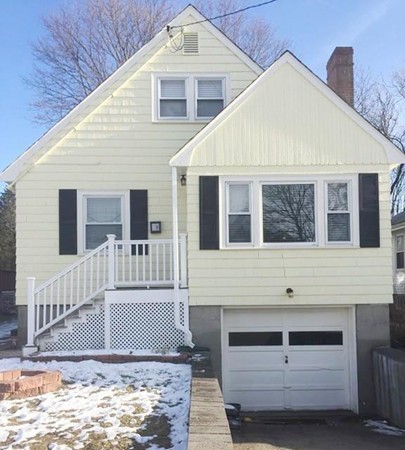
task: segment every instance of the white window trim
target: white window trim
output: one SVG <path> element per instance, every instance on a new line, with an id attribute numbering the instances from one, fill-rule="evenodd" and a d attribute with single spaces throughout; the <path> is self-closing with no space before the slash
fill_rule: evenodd
<path id="1" fill-rule="evenodd" d="M 227 247 L 234 247 L 238 248 L 245 247 L 252 248 L 254 244 L 253 213 L 254 210 L 253 205 L 253 192 L 252 183 L 247 181 L 236 181 L 226 183 L 225 188 L 226 201 L 225 202 L 226 209 L 225 214 L 225 223 L 226 231 L 225 235 Z M 229 236 L 228 232 L 229 228 L 229 215 L 232 214 L 229 210 L 230 201 L 229 200 L 229 186 L 234 185 L 248 185 L 249 189 L 249 209 L 251 232 L 251 241 L 244 243 L 233 243 L 229 242 Z"/>
<path id="2" fill-rule="evenodd" d="M 309 175 L 295 176 L 271 175 L 261 176 L 257 175 L 247 176 L 220 176 L 220 249 L 267 248 L 281 249 L 296 248 L 359 248 L 358 175 L 349 175 Z M 262 201 L 262 185 L 269 184 L 311 184 L 312 182 L 315 186 L 315 242 L 301 243 L 263 243 L 263 220 Z M 252 225 L 252 244 L 228 244 L 227 227 L 227 183 L 251 183 L 252 205 L 251 209 Z M 349 182 L 351 213 L 351 242 L 327 242 L 327 210 L 325 197 L 327 186 L 331 182 Z"/>
<path id="3" fill-rule="evenodd" d="M 152 122 L 157 123 L 188 123 L 192 122 L 201 123 L 206 123 L 212 120 L 212 117 L 208 118 L 197 118 L 197 104 L 196 100 L 197 96 L 196 83 L 197 79 L 223 79 L 224 110 L 230 101 L 230 78 L 229 74 L 221 73 L 211 73 L 197 72 L 193 73 L 161 72 L 157 73 L 152 73 L 151 81 L 152 97 Z M 183 118 L 175 117 L 174 118 L 160 117 L 160 79 L 186 79 L 187 117 Z"/>
<path id="4" fill-rule="evenodd" d="M 122 239 L 126 240 L 130 238 L 130 212 L 129 191 L 78 191 L 77 196 L 77 225 L 78 247 L 78 251 L 79 255 L 84 255 L 92 250 L 85 250 L 85 232 L 86 220 L 85 222 L 86 213 L 85 209 L 86 205 L 86 199 L 90 197 L 96 197 L 100 198 L 111 197 L 121 197 L 121 203 L 122 225 L 123 226 L 122 235 Z"/>

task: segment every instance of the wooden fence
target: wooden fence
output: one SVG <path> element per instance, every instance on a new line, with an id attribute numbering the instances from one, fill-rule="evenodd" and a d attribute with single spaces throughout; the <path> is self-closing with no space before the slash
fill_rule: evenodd
<path id="1" fill-rule="evenodd" d="M 374 378 L 378 412 L 382 417 L 389 420 L 398 427 L 405 428 L 405 351 L 391 348 L 376 348 L 373 352 Z"/>

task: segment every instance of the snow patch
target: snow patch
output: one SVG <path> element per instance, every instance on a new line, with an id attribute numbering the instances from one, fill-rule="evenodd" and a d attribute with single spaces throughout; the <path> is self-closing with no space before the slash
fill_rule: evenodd
<path id="1" fill-rule="evenodd" d="M 364 423 L 366 427 L 368 427 L 372 429 L 372 430 L 381 434 L 383 434 L 395 436 L 405 436 L 405 429 L 402 429 L 388 424 L 388 422 L 384 420 L 366 420 Z"/>
<path id="2" fill-rule="evenodd" d="M 42 362 L 22 361 L 18 358 L 0 359 L 0 371 L 18 368 L 32 370 L 58 370 L 62 372 L 63 379 L 67 384 L 59 391 L 27 399 L 0 402 L 0 448 L 29 448 L 30 443 L 44 435 L 58 431 L 58 435 L 48 448 L 52 450 L 66 450 L 70 448 L 58 442 L 58 437 L 74 437 L 75 442 L 73 449 L 78 450 L 84 447 L 90 433 L 103 433 L 106 439 L 113 441 L 122 438 L 131 438 L 141 442 L 146 442 L 154 436 L 140 436 L 139 432 L 148 415 L 167 415 L 171 428 L 170 436 L 173 450 L 185 450 L 187 446 L 188 420 L 190 393 L 191 367 L 187 365 L 152 362 L 141 362 L 117 364 L 106 364 L 92 360 L 77 362 Z"/>

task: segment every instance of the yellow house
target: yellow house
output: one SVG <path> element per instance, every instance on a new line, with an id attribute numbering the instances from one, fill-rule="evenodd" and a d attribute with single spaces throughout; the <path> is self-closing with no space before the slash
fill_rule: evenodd
<path id="1" fill-rule="evenodd" d="M 389 168 L 405 160 L 400 152 L 288 51 L 265 72 L 190 5 L 154 38 L 40 140 L 0 174 L 0 180 L 14 184 L 17 201 L 17 296 L 20 334 L 26 342 L 25 354 L 35 351 L 146 349 L 160 350 L 185 345 L 209 346 L 226 401 L 234 401 L 251 410 L 345 409 L 365 413 L 375 410 L 370 351 L 375 346 L 389 344 L 388 304 L 392 299 Z M 347 55 L 347 49 L 337 49 L 329 64 L 332 72 Z"/>

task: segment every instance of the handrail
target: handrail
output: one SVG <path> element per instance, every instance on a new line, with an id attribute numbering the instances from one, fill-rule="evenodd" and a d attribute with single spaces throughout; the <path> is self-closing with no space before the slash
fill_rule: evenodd
<path id="1" fill-rule="evenodd" d="M 69 272 L 73 270 L 87 260 L 88 260 L 97 253 L 107 247 L 109 241 L 106 241 L 98 247 L 91 251 L 75 262 L 43 283 L 35 289 L 35 294 L 47 287 Z"/>

